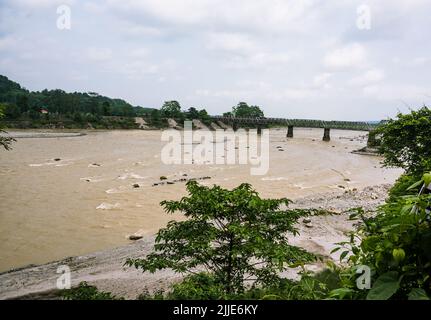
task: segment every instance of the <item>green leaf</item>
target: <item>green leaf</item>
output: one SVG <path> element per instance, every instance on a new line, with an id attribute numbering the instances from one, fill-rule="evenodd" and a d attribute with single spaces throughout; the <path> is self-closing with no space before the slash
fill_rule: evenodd
<path id="1" fill-rule="evenodd" d="M 398 272 L 392 271 L 386 273 L 382 275 L 378 278 L 370 291 L 369 291 L 366 300 L 387 300 L 390 298 L 398 291 L 400 284 L 398 276 Z"/>
<path id="2" fill-rule="evenodd" d="M 349 252 L 350 251 L 343 251 L 340 256 L 340 261 L 344 259 L 347 255 Z"/>
<path id="3" fill-rule="evenodd" d="M 423 175 L 422 179 L 427 187 L 431 182 L 431 173 L 427 173 Z"/>
<path id="4" fill-rule="evenodd" d="M 423 180 L 419 180 L 421 181 L 418 181 L 409 187 L 408 186 L 407 191 L 414 189 L 421 185 L 423 182 Z"/>
<path id="5" fill-rule="evenodd" d="M 393 248 L 392 254 L 396 262 L 398 262 L 398 263 L 404 260 L 406 255 L 404 250 L 401 248 L 395 248 L 394 250 Z"/>
<path id="6" fill-rule="evenodd" d="M 329 295 L 330 298 L 337 298 L 342 300 L 343 299 L 347 296 L 354 292 L 352 289 L 346 288 L 337 288 L 339 289 L 335 289 L 330 292 Z"/>
<path id="7" fill-rule="evenodd" d="M 430 298 L 429 298 L 424 290 L 420 288 L 413 288 L 410 292 L 408 296 L 408 300 L 430 300 Z"/>
<path id="8" fill-rule="evenodd" d="M 342 248 L 340 247 L 336 247 L 332 250 L 331 250 L 330 254 L 332 254 L 336 252 Z"/>

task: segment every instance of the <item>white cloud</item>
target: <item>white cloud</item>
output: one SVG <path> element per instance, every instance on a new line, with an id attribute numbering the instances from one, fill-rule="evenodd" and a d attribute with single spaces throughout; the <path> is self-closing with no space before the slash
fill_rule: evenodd
<path id="1" fill-rule="evenodd" d="M 253 41 L 251 40 L 249 36 L 243 34 L 233 33 L 212 33 L 208 35 L 208 48 L 212 50 L 219 50 L 239 54 L 246 54 L 247 52 L 251 52 L 257 49 L 257 47 Z"/>
<path id="2" fill-rule="evenodd" d="M 375 98 L 381 100 L 410 102 L 412 107 L 414 107 L 424 103 L 425 100 L 429 100 L 429 96 L 431 93 L 431 87 L 425 87 L 417 85 L 405 84 L 376 84 L 365 87 L 363 90 L 364 95 Z"/>
<path id="3" fill-rule="evenodd" d="M 5 36 L 7 37 L 0 38 L 0 51 L 5 51 L 14 49 L 18 41 L 14 37 L 10 36 Z"/>
<path id="4" fill-rule="evenodd" d="M 148 57 L 149 53 L 149 50 L 146 48 L 136 48 L 138 49 L 134 49 L 129 52 L 129 56 L 133 58 L 144 58 Z"/>
<path id="5" fill-rule="evenodd" d="M 313 81 L 313 85 L 318 88 L 330 88 L 330 84 L 328 83 L 329 79 L 334 75 L 331 73 L 322 73 L 315 76 L 314 75 Z"/>
<path id="6" fill-rule="evenodd" d="M 123 30 L 125 34 L 128 34 L 134 36 L 147 36 L 156 37 L 163 36 L 164 32 L 160 29 L 153 27 L 144 26 L 138 25 L 132 25 L 130 24 L 123 29 Z"/>
<path id="7" fill-rule="evenodd" d="M 385 78 L 385 74 L 383 70 L 379 69 L 372 69 L 367 71 L 363 74 L 350 80 L 348 84 L 355 86 L 368 86 L 378 82 L 380 82 Z"/>
<path id="8" fill-rule="evenodd" d="M 269 51 L 265 51 L 265 45 L 245 34 L 237 33 L 210 33 L 208 36 L 207 50 L 221 54 L 220 56 L 223 66 L 231 69 L 241 69 L 256 68 L 270 70 L 275 66 L 279 68 L 291 62 L 291 55 L 286 52 Z"/>
<path id="9" fill-rule="evenodd" d="M 431 58 L 429 57 L 419 57 L 415 58 L 409 63 L 413 66 L 423 66 L 431 62 Z"/>
<path id="10" fill-rule="evenodd" d="M 43 8 L 56 6 L 63 5 L 73 5 L 75 2 L 75 0 L 9 0 L 7 1 L 13 5 L 15 5 L 27 8 Z"/>
<path id="11" fill-rule="evenodd" d="M 87 49 L 87 57 L 92 60 L 102 62 L 107 61 L 112 59 L 112 50 L 108 48 L 102 48 L 92 47 Z"/>
<path id="12" fill-rule="evenodd" d="M 355 43 L 336 49 L 326 54 L 324 58 L 324 66 L 335 69 L 339 69 L 358 68 L 362 67 L 366 64 L 367 54 L 366 50 L 361 44 Z"/>
<path id="13" fill-rule="evenodd" d="M 140 0 L 108 0 L 108 4 L 115 10 L 128 13 L 137 13 L 149 16 L 165 24 L 181 26 L 198 26 L 205 29 L 232 29 L 232 28 L 281 33 L 291 30 L 302 31 L 302 24 L 312 12 L 313 6 L 320 1 L 314 0 L 291 1 L 275 0 L 261 1 L 239 0 L 235 1 L 221 0 Z"/>

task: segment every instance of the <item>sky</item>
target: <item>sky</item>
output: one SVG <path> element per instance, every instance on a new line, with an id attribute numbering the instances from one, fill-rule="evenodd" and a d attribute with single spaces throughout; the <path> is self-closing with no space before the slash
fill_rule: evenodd
<path id="1" fill-rule="evenodd" d="M 0 0 L 0 73 L 30 90 L 61 89 L 68 91 L 93 91 L 103 95 L 124 99 L 134 105 L 160 108 L 165 100 L 178 100 L 184 109 L 191 107 L 204 108 L 211 114 L 222 114 L 241 101 L 261 106 L 266 116 L 331 120 L 381 120 L 425 105 L 431 105 L 431 0 L 373 0 L 365 1 L 343 0 L 195 0 L 102 0 L 94 1 L 72 0 Z"/>

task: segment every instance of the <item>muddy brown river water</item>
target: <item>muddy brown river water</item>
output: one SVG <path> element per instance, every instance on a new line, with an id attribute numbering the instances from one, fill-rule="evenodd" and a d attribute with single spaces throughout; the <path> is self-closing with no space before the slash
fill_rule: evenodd
<path id="1" fill-rule="evenodd" d="M 186 194 L 184 181 L 169 185 L 153 186 L 164 175 L 170 180 L 189 178 L 212 177 L 200 182 L 207 185 L 217 184 L 230 188 L 249 181 L 263 197 L 287 197 L 292 199 L 328 191 L 357 188 L 384 183 L 391 183 L 401 174 L 399 169 L 381 169 L 378 157 L 352 154 L 351 151 L 364 146 L 363 132 L 331 130 L 331 142 L 322 142 L 323 129 L 295 129 L 295 138 L 285 139 L 286 129 L 272 129 L 270 134 L 269 171 L 265 176 L 251 176 L 249 165 L 164 165 L 160 159 L 162 146 L 161 131 L 88 131 L 86 135 L 73 137 L 41 138 L 39 131 L 36 138 L 28 138 L 35 134 L 29 131 L 14 133 L 26 137 L 17 139 L 11 152 L 0 151 L 0 271 L 32 264 L 38 264 L 71 256 L 114 247 L 130 242 L 128 235 L 136 233 L 145 235 L 153 233 L 172 219 L 183 219 L 180 214 L 166 215 L 158 203 L 166 199 L 178 199 Z"/>

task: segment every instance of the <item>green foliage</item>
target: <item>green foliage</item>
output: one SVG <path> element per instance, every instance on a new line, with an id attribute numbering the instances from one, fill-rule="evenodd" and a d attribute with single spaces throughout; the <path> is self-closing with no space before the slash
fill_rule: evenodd
<path id="1" fill-rule="evenodd" d="M 205 125 L 209 125 L 212 121 L 211 117 L 210 116 L 205 109 L 197 110 L 196 108 L 192 107 L 190 108 L 189 108 L 187 112 L 184 113 L 185 117 L 191 120 L 197 119 L 202 121 Z"/>
<path id="2" fill-rule="evenodd" d="M 393 202 L 389 202 L 380 208 L 377 215 L 372 217 L 366 217 L 361 211 L 355 216 L 360 218 L 362 224 L 358 230 L 351 233 L 350 241 L 339 243 L 350 255 L 345 255 L 341 258 L 348 260 L 353 265 L 365 265 L 371 267 L 373 276 L 372 280 L 373 286 L 367 295 L 367 299 L 387 299 L 391 298 L 406 299 L 411 296 L 415 298 L 420 291 L 429 296 L 431 292 L 431 219 L 430 215 L 431 195 L 427 194 L 397 196 Z M 413 184 L 411 188 L 427 183 L 430 177 L 427 173 L 419 183 Z M 354 288 L 353 281 L 355 277 L 349 277 L 352 282 L 351 288 Z"/>
<path id="3" fill-rule="evenodd" d="M 62 298 L 66 300 L 122 300 L 123 298 L 116 297 L 109 292 L 101 292 L 94 286 L 89 285 L 87 282 L 81 282 L 77 287 L 65 290 L 64 289 L 61 293 Z"/>
<path id="4" fill-rule="evenodd" d="M 173 285 L 172 290 L 166 297 L 167 299 L 184 300 L 218 300 L 226 298 L 225 293 L 222 286 L 212 274 L 204 273 L 197 273 L 199 274 L 190 275 L 183 280 L 179 283 Z"/>
<path id="5" fill-rule="evenodd" d="M 420 176 L 416 175 L 412 175 L 404 174 L 399 177 L 395 183 L 389 191 L 389 197 L 388 202 L 392 202 L 397 201 L 398 198 L 402 196 L 409 195 L 413 195 L 418 194 L 419 188 L 410 188 L 412 185 L 420 179 Z"/>
<path id="6" fill-rule="evenodd" d="M 417 111 L 413 111 L 409 114 L 398 114 L 395 120 L 391 119 L 386 123 L 376 129 L 376 134 L 380 136 L 381 143 L 379 149 L 384 157 L 383 164 L 386 166 L 393 166 L 405 169 L 407 173 L 420 174 L 431 169 L 431 110 L 427 107 L 423 107 Z"/>
<path id="7" fill-rule="evenodd" d="M 160 110 L 162 117 L 169 118 L 180 119 L 184 116 L 183 115 L 181 111 L 181 107 L 180 104 L 176 101 L 165 101 L 163 105 Z"/>
<path id="8" fill-rule="evenodd" d="M 6 150 L 10 150 L 12 142 L 16 141 L 14 138 L 2 135 L 0 135 L 0 143 L 0 147 L 2 147 Z M 7 106 L 5 104 L 1 104 L 0 102 L 0 119 L 4 117 L 4 112 Z M 4 134 L 7 133 L 3 130 L 2 129 L 1 125 L 0 127 L 0 134 L 2 133 Z"/>
<path id="9" fill-rule="evenodd" d="M 196 108 L 192 107 L 190 107 L 186 113 L 186 117 L 193 120 L 194 119 L 199 119 L 199 112 Z"/>
<path id="10" fill-rule="evenodd" d="M 279 279 L 271 285 L 255 286 L 248 287 L 242 292 L 233 293 L 227 294 L 222 286 L 212 274 L 206 273 L 200 273 L 187 276 L 180 282 L 173 285 L 169 291 L 160 291 L 150 294 L 147 291 L 140 295 L 139 299 L 149 300 L 240 300 L 312 300 L 323 299 L 327 297 L 331 289 L 339 284 L 338 275 L 332 271 L 326 270 L 318 274 L 304 273 L 299 281 L 282 278 Z"/>
<path id="11" fill-rule="evenodd" d="M 211 117 L 209 115 L 205 109 L 203 109 L 199 111 L 199 118 L 204 124 L 209 125 L 212 121 Z"/>
<path id="12" fill-rule="evenodd" d="M 93 92 L 85 93 L 80 93 L 76 92 L 70 93 L 58 89 L 54 90 L 45 90 L 37 92 L 32 92 L 22 88 L 19 84 L 9 80 L 7 77 L 0 75 L 0 103 L 4 103 L 7 107 L 4 111 L 7 120 L 19 121 L 26 120 L 40 121 L 45 120 L 45 115 L 40 113 L 40 109 L 46 109 L 60 121 L 74 121 L 76 114 L 84 115 L 89 114 L 95 117 L 109 116 L 118 117 L 132 117 L 146 115 L 150 113 L 152 109 L 133 106 L 121 99 L 112 99 Z"/>
<path id="13" fill-rule="evenodd" d="M 290 201 L 286 199 L 263 199 L 246 183 L 232 190 L 227 190 L 218 186 L 208 187 L 202 186 L 194 181 L 187 182 L 188 197 L 184 197 L 179 201 L 165 201 L 161 203 L 169 214 L 179 210 L 189 219 L 180 222 L 172 221 L 168 223 L 167 227 L 159 230 L 153 252 L 142 259 L 128 259 L 125 264 L 151 272 L 162 269 L 170 268 L 179 273 L 192 273 L 203 269 L 212 276 L 213 282 L 222 288 L 224 293 L 228 295 L 243 292 L 247 283 L 270 285 L 278 281 L 278 272 L 285 270 L 289 266 L 300 265 L 314 260 L 314 256 L 302 249 L 289 244 L 286 236 L 286 232 L 298 233 L 294 225 L 299 218 L 311 214 L 305 210 L 290 210 L 280 208 L 283 206 L 287 207 Z"/>
<path id="14" fill-rule="evenodd" d="M 400 281 L 398 272 L 394 271 L 390 271 L 383 274 L 377 278 L 375 283 L 369 292 L 368 291 L 367 300 L 386 300 L 390 298 L 399 290 L 400 286 Z"/>
<path id="15" fill-rule="evenodd" d="M 255 118 L 264 117 L 264 113 L 263 112 L 260 108 L 259 106 L 248 106 L 248 104 L 244 102 L 239 102 L 238 105 L 232 108 L 232 114 L 236 117 L 240 117 Z"/>

